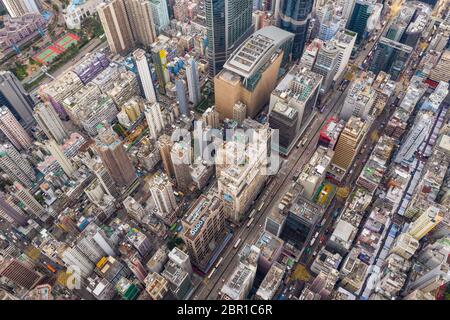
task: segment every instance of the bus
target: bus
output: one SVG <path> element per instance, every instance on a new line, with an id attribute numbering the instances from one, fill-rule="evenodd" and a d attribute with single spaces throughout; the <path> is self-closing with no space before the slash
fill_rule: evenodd
<path id="1" fill-rule="evenodd" d="M 256 209 L 253 209 L 250 214 L 249 217 L 250 218 L 252 218 L 256 211 Z"/>
<path id="2" fill-rule="evenodd" d="M 255 218 L 251 218 L 248 223 L 247 222 L 246 228 L 249 228 L 252 223 L 254 219 Z"/>
<path id="3" fill-rule="evenodd" d="M 237 248 L 241 241 L 241 238 L 239 238 L 235 243 L 233 247 L 235 250 Z"/>
<path id="4" fill-rule="evenodd" d="M 52 273 L 56 273 L 57 271 L 53 266 L 47 263 L 46 265 L 47 269 L 51 271 Z"/>
<path id="5" fill-rule="evenodd" d="M 212 275 L 213 275 L 216 270 L 216 268 L 213 268 L 209 275 L 208 275 L 207 279 L 210 279 Z"/>
<path id="6" fill-rule="evenodd" d="M 266 203 L 263 201 L 258 208 L 258 211 L 260 211 L 264 205 Z"/>
<path id="7" fill-rule="evenodd" d="M 223 257 L 221 257 L 218 262 L 217 261 L 216 268 L 218 268 L 219 267 L 223 260 Z"/>
<path id="8" fill-rule="evenodd" d="M 302 141 L 301 146 L 304 146 L 305 145 L 307 141 L 307 137 L 305 137 Z"/>

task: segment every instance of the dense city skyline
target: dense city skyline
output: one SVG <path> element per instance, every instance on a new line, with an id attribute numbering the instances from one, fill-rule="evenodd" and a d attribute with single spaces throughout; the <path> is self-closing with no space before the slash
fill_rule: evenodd
<path id="1" fill-rule="evenodd" d="M 449 300 L 450 292 L 450 2 L 443 0 L 336 0 L 90 0 L 78 1 L 0 0 L 0 61 L 0 300 Z"/>

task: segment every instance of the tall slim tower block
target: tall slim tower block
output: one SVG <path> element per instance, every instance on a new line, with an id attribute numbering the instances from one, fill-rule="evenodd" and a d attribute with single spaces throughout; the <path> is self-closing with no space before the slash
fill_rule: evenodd
<path id="1" fill-rule="evenodd" d="M 96 144 L 95 148 L 99 155 L 105 167 L 108 171 L 115 182 L 120 187 L 129 187 L 136 179 L 136 174 L 135 169 L 124 148 L 123 143 L 115 132 L 110 127 L 108 128 L 102 127 L 96 140 Z"/>
<path id="2" fill-rule="evenodd" d="M 148 101 L 152 103 L 156 102 L 156 95 L 152 80 L 152 79 L 148 63 L 145 53 L 145 51 L 141 49 L 138 49 L 133 52 L 133 56 L 135 60 L 139 75 L 140 80 L 145 97 Z"/>
<path id="3" fill-rule="evenodd" d="M 0 129 L 15 147 L 19 150 L 26 149 L 30 147 L 32 143 L 32 139 L 7 107 L 0 107 Z"/>

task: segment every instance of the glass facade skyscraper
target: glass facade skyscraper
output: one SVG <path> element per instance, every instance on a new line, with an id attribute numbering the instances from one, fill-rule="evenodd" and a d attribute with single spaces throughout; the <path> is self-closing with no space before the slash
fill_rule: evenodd
<path id="1" fill-rule="evenodd" d="M 222 68 L 232 51 L 245 39 L 253 32 L 252 19 L 253 0 L 205 0 L 205 5 L 208 45 L 208 54 L 210 77 L 214 77 Z"/>
<path id="2" fill-rule="evenodd" d="M 292 57 L 294 60 L 300 58 L 303 52 L 307 38 L 308 31 L 314 0 L 280 0 L 279 15 L 280 15 L 278 20 L 280 24 L 279 27 L 287 31 L 294 33 L 295 35 L 292 53 Z"/>
<path id="3" fill-rule="evenodd" d="M 347 25 L 347 29 L 357 33 L 356 43 L 359 44 L 365 35 L 366 28 L 368 20 L 370 16 L 370 5 L 368 2 L 364 2 L 356 1 L 352 14 Z"/>

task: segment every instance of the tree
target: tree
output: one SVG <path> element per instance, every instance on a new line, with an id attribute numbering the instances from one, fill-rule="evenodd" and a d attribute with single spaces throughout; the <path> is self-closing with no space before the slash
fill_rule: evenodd
<path id="1" fill-rule="evenodd" d="M 59 12 L 59 8 L 57 4 L 53 3 L 55 4 L 52 4 L 52 7 L 54 11 L 58 13 Z"/>

